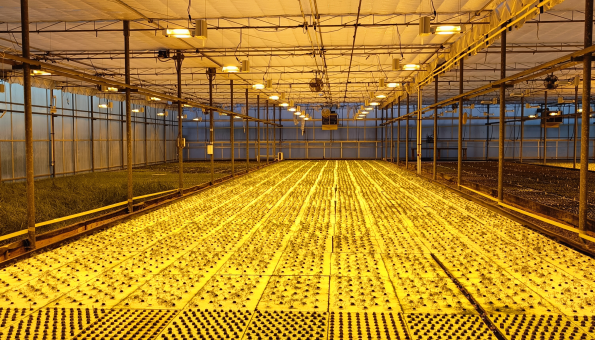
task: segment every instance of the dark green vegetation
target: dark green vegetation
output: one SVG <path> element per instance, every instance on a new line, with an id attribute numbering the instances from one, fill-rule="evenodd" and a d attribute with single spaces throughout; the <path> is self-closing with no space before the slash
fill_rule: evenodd
<path id="1" fill-rule="evenodd" d="M 127 171 L 112 171 L 106 172 L 89 173 L 35 181 L 35 195 L 36 219 L 37 223 L 91 210 L 125 201 L 127 196 Z M 0 236 L 26 228 L 26 211 L 25 182 L 5 183 L 0 185 Z M 133 172 L 133 188 L 135 197 L 174 189 L 178 188 L 178 163 L 165 163 L 139 168 L 135 168 Z M 184 188 L 210 182 L 210 162 L 184 162 Z M 215 162 L 215 180 L 231 173 L 231 162 Z M 68 221 L 40 228 L 39 232 L 50 230 L 78 221 L 74 219 Z M 246 170 L 246 162 L 236 162 L 236 173 L 240 173 Z M 250 168 L 258 167 L 258 162 L 250 162 Z M 89 215 L 78 219 L 79 221 L 88 219 L 93 216 Z M 101 211 L 98 215 L 108 212 Z"/>

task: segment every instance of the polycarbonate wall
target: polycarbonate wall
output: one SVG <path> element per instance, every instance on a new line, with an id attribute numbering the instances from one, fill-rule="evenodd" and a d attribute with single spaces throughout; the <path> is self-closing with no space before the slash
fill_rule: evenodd
<path id="1" fill-rule="evenodd" d="M 391 128 L 385 130 L 379 126 L 382 121 L 382 113 L 380 109 L 370 112 L 366 120 L 347 119 L 347 108 L 337 110 L 340 119 L 338 131 L 322 131 L 320 112 L 312 110 L 307 112 L 315 119 L 305 123 L 305 128 L 303 132 L 299 123 L 295 126 L 292 112 L 281 110 L 283 128 L 276 131 L 277 135 L 282 141 L 276 145 L 276 151 L 282 151 L 286 159 L 354 158 L 371 159 L 384 157 L 388 144 L 382 142 L 386 133 L 390 140 Z M 463 127 L 463 147 L 467 149 L 468 160 L 498 159 L 498 124 L 488 124 L 488 118 L 483 114 L 489 110 L 483 105 L 474 109 L 466 109 L 473 117 Z M 183 132 L 187 142 L 187 147 L 184 151 L 184 159 L 197 160 L 209 159 L 206 150 L 209 137 L 208 116 L 196 110 L 188 110 L 188 120 L 197 117 L 202 118 L 202 122 L 189 121 L 185 123 Z M 547 128 L 547 159 L 567 159 L 573 157 L 574 119 L 565 117 L 562 124 L 557 128 Z M 446 112 L 439 118 L 438 147 L 442 149 L 441 160 L 456 159 L 457 151 L 458 119 L 456 114 Z M 509 159 L 520 159 L 520 105 L 509 105 L 507 115 L 505 157 Z M 524 131 L 523 158 L 528 160 L 543 158 L 543 130 L 538 119 L 526 121 Z M 230 117 L 215 115 L 215 160 L 230 160 Z M 235 154 L 236 159 L 246 158 L 246 126 L 243 120 L 234 120 Z M 433 143 L 426 143 L 426 137 L 433 135 L 433 120 L 423 120 L 422 125 L 422 157 L 431 159 Z M 249 123 L 250 158 L 254 159 L 258 153 L 256 149 L 257 123 Z M 401 159 L 405 158 L 406 121 L 402 119 L 400 131 L 401 139 L 400 151 Z M 408 151 L 411 159 L 411 149 L 416 147 L 415 119 L 411 119 L 409 133 L 410 144 Z M 264 124 L 260 124 L 261 146 L 260 155 L 266 155 L 266 129 Z M 498 122 L 499 109 L 498 105 L 491 105 L 489 123 Z M 398 129 L 396 122 L 392 129 L 394 140 L 393 152 L 396 158 Z M 563 114 L 574 113 L 574 104 L 559 107 Z M 270 147 L 269 151 L 272 158 L 273 129 L 269 128 Z M 524 109 L 524 117 L 537 113 L 536 109 Z M 595 129 L 591 123 L 590 137 L 592 146 Z M 250 108 L 249 112 L 250 116 L 257 117 L 256 108 Z M 260 118 L 265 117 L 265 109 L 261 107 Z M 407 107 L 401 106 L 401 115 L 405 114 Z M 394 117 L 398 116 L 398 108 L 394 107 Z M 580 154 L 580 142 L 577 142 L 577 154 Z M 278 121 L 280 111 L 278 107 L 275 114 Z M 269 108 L 269 116 L 272 120 L 272 108 Z M 390 117 L 391 110 L 384 114 Z M 579 118 L 579 138 L 581 122 Z M 416 109 L 412 104 L 410 111 Z M 241 111 L 239 105 L 235 111 Z"/>
<path id="2" fill-rule="evenodd" d="M 108 103 L 105 99 L 63 92 L 59 90 L 53 90 L 57 110 L 54 116 L 54 141 L 55 175 L 60 176 L 93 171 L 103 171 L 120 169 L 127 164 L 126 155 L 126 141 L 124 103 L 115 101 L 110 109 L 98 108 L 99 103 Z M 0 94 L 0 112 L 5 112 L 0 121 L 0 177 L 2 181 L 19 180 L 25 178 L 25 134 L 23 104 L 23 89 L 22 85 L 5 83 L 5 92 Z M 171 113 L 166 117 L 156 115 L 164 110 L 145 106 L 145 113 L 133 113 L 133 158 L 135 166 L 169 161 L 177 159 L 176 143 L 177 129 L 176 112 Z M 32 88 L 34 158 L 35 178 L 49 177 L 52 173 L 51 160 L 51 121 L 50 108 L 52 90 Z M 93 123 L 93 136 L 90 135 Z"/>

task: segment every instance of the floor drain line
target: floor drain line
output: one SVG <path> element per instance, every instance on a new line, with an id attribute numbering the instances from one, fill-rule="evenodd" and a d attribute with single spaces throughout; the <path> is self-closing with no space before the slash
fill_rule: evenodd
<path id="1" fill-rule="evenodd" d="M 493 323 L 488 316 L 486 312 L 467 290 L 459 281 L 458 279 L 454 277 L 438 258 L 434 254 L 430 254 L 432 257 L 448 276 L 455 284 L 461 292 L 469 301 L 474 307 L 480 315 L 481 318 L 488 327 L 489 330 L 492 331 L 498 340 L 507 340 L 506 338 Z"/>

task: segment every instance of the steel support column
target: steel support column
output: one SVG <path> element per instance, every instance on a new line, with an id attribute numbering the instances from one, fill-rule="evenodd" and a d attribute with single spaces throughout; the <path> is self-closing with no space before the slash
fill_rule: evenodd
<path id="1" fill-rule="evenodd" d="M 183 195 L 183 190 L 184 186 L 183 181 L 183 150 L 184 146 L 182 122 L 183 112 L 183 105 L 181 101 L 178 101 L 177 105 L 178 109 L 177 117 L 178 123 L 177 150 L 178 148 L 179 176 L 179 191 L 180 195 Z M 177 94 L 179 98 L 182 98 L 182 72 L 181 74 L 182 64 L 184 59 L 184 55 L 179 51 L 176 54 L 176 58 L 175 62 L 177 71 Z"/>
<path id="2" fill-rule="evenodd" d="M 128 87 L 125 91 L 126 99 L 126 110 L 126 135 L 127 141 L 126 145 L 127 163 L 127 204 L 129 213 L 133 213 L 133 193 L 132 170 L 132 138 L 131 115 L 131 92 Z M 131 83 L 130 68 L 130 21 L 127 20 L 123 21 L 124 29 L 125 60 L 125 81 L 129 86 Z"/>
<path id="3" fill-rule="evenodd" d="M 577 161 L 577 154 L 576 149 L 577 149 L 578 127 L 579 112 L 578 109 L 578 82 L 576 82 L 575 87 L 575 92 L 574 107 L 575 111 L 574 118 L 574 128 L 573 149 L 573 169 L 576 169 Z"/>
<path id="4" fill-rule="evenodd" d="M 408 169 L 409 156 L 408 158 L 409 152 L 409 115 L 408 117 L 410 110 L 409 100 L 410 98 L 409 93 L 407 93 L 406 98 L 406 116 L 407 114 L 406 121 L 406 125 L 405 152 L 405 168 Z"/>
<path id="5" fill-rule="evenodd" d="M 434 107 L 433 137 L 434 135 L 433 144 L 433 179 L 437 181 L 437 153 L 438 131 L 438 107 Z M 435 77 L 435 81 L 434 102 L 437 103 L 438 101 L 438 76 Z"/>
<path id="6" fill-rule="evenodd" d="M 581 147 L 580 170 L 579 216 L 579 229 L 582 231 L 586 230 L 587 224 L 587 204 L 588 202 L 587 189 L 589 150 L 589 128 L 591 89 L 591 69 L 592 53 L 583 55 L 583 84 L 581 126 Z M 589 15 L 585 15 L 584 38 L 584 48 L 592 46 L 593 32 L 593 0 L 585 0 L 585 13 Z"/>
<path id="7" fill-rule="evenodd" d="M 524 123 L 525 125 L 524 116 L 524 96 L 522 96 L 521 99 L 521 122 L 520 141 L 520 161 L 522 164 L 523 160 L 523 152 L 524 132 Z"/>
<path id="8" fill-rule="evenodd" d="M 421 85 L 418 89 L 418 99 L 417 112 L 418 110 L 416 128 L 417 132 L 416 136 L 417 144 L 417 158 L 416 162 L 417 166 L 417 174 L 420 175 L 422 174 L 422 164 L 421 160 L 422 148 L 422 111 L 421 113 L 422 107 L 422 88 Z"/>
<path id="9" fill-rule="evenodd" d="M 210 139 L 209 139 L 211 151 L 210 159 L 211 163 L 211 179 L 210 184 L 213 185 L 214 183 L 214 151 L 215 153 L 214 146 L 214 112 L 211 110 L 209 110 L 209 119 Z M 207 68 L 207 74 L 209 82 L 209 106 L 213 106 L 213 81 L 216 75 L 216 68 Z"/>
<path id="10" fill-rule="evenodd" d="M 384 131 L 383 122 L 384 124 L 384 117 L 385 109 L 383 108 L 381 108 L 381 120 L 380 118 L 381 124 L 381 158 L 385 158 Z M 377 117 L 376 118 L 377 120 Z"/>
<path id="11" fill-rule="evenodd" d="M 260 166 L 260 155 L 261 149 L 260 140 L 261 136 L 260 123 L 260 104 L 259 95 L 257 95 L 257 116 L 258 120 L 257 125 L 257 148 L 256 153 L 257 161 L 259 164 Z"/>
<path id="12" fill-rule="evenodd" d="M 33 127 L 32 112 L 31 83 L 30 65 L 27 63 L 23 63 L 23 71 L 24 87 L 23 85 L 24 99 L 25 127 L 26 167 L 26 186 L 27 208 L 27 222 L 29 242 L 29 246 L 34 249 L 36 248 L 35 214 L 34 187 L 34 164 L 33 141 Z M 22 44 L 22 52 L 24 58 L 29 59 L 30 55 L 29 22 L 29 7 L 28 0 L 20 0 L 21 10 Z"/>
<path id="13" fill-rule="evenodd" d="M 235 135 L 234 126 L 234 116 L 230 116 L 230 130 L 231 160 L 231 175 L 234 176 L 235 174 L 235 147 L 234 142 L 235 144 L 235 138 L 234 133 Z M 234 92 L 233 87 L 233 79 L 230 79 L 230 111 L 234 112 L 234 101 L 233 96 Z"/>
<path id="14" fill-rule="evenodd" d="M 458 159 L 457 166 L 457 185 L 459 190 L 461 189 L 462 177 L 462 141 L 463 129 L 462 125 L 463 113 L 463 99 L 461 98 L 458 103 L 459 108 L 458 123 L 458 133 L 457 156 L 458 154 L 457 161 Z M 463 91 L 464 59 L 460 59 L 459 64 L 459 94 L 463 94 Z"/>
<path id="15" fill-rule="evenodd" d="M 394 117 L 394 102 L 392 102 L 391 105 L 391 122 L 390 129 L 391 133 L 390 152 L 390 159 L 392 163 L 394 160 L 394 121 L 393 123 Z"/>
<path id="16" fill-rule="evenodd" d="M 499 130 L 498 153 L 498 188 L 497 186 L 498 201 L 503 203 L 503 191 L 504 153 L 504 149 L 506 126 L 505 116 L 506 112 L 505 84 L 501 84 L 499 90 L 500 100 L 499 111 Z M 501 34 L 501 57 L 500 78 L 502 79 L 506 78 L 506 52 L 507 34 L 507 30 L 504 30 Z"/>
<path id="17" fill-rule="evenodd" d="M 250 171 L 249 170 L 249 151 L 250 153 L 249 144 L 249 121 L 250 120 L 246 119 L 246 132 L 245 130 L 246 138 L 246 172 Z M 245 99 L 246 115 L 249 116 L 249 106 L 248 93 L 248 89 L 246 89 L 245 92 Z"/>
<path id="18" fill-rule="evenodd" d="M 269 119 L 269 102 L 267 99 L 265 103 L 266 105 L 266 118 L 265 118 L 267 123 L 266 126 L 266 156 L 267 166 L 269 162 L 269 123 L 268 125 Z"/>
<path id="19" fill-rule="evenodd" d="M 548 98 L 548 92 L 547 90 L 543 92 L 545 97 L 544 102 L 544 110 L 542 113 L 543 135 L 543 164 L 547 164 L 547 118 L 548 102 L 547 104 Z"/>
<path id="20" fill-rule="evenodd" d="M 273 139 L 272 152 L 273 160 L 275 159 L 276 155 L 276 127 L 277 126 L 273 125 Z M 275 122 L 276 118 L 276 112 L 277 106 L 273 104 L 273 120 L 272 118 L 273 123 Z"/>
<path id="21" fill-rule="evenodd" d="M 400 145 L 401 137 L 400 139 L 401 124 L 401 120 L 399 119 L 397 121 L 397 165 L 401 164 L 400 163 Z M 398 99 L 398 119 L 399 117 L 400 119 L 401 107 L 401 96 L 399 96 Z"/>
<path id="22" fill-rule="evenodd" d="M 94 142 L 94 103 L 93 96 L 90 96 L 90 135 L 91 167 L 91 171 L 94 172 L 95 170 L 95 162 L 94 157 L 95 153 Z M 53 145 L 54 141 L 54 115 L 53 113 L 51 118 L 52 122 L 52 149 L 55 150 L 55 146 Z M 55 166 L 54 152 L 52 150 L 52 167 L 56 167 Z M 53 90 L 51 90 L 51 94 L 50 96 L 52 102 L 53 100 Z M 55 168 L 53 171 L 53 177 L 55 177 Z M 53 106 L 54 104 L 49 105 Z"/>

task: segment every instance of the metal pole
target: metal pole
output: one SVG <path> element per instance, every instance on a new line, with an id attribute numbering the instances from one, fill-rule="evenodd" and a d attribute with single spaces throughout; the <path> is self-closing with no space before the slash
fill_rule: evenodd
<path id="1" fill-rule="evenodd" d="M 422 90 L 421 85 L 418 89 L 418 104 L 417 109 L 418 113 L 417 118 L 417 124 L 416 129 L 417 127 L 417 174 L 420 175 L 422 174 L 422 165 L 421 161 L 422 147 L 422 115 L 421 111 L 422 107 Z"/>
<path id="2" fill-rule="evenodd" d="M 407 113 L 406 122 L 406 129 L 405 150 L 405 168 L 408 169 L 408 165 L 409 157 L 408 158 L 409 152 L 409 116 L 408 116 L 410 108 L 409 102 L 410 96 L 409 98 L 409 93 L 407 93 L 406 98 L 406 115 Z"/>
<path id="3" fill-rule="evenodd" d="M 542 113 L 543 133 L 543 148 L 544 146 L 543 155 L 543 164 L 546 164 L 547 160 L 547 114 L 548 106 L 547 102 L 548 98 L 548 93 L 546 90 L 544 93 L 545 97 L 544 106 L 544 110 Z"/>
<path id="4" fill-rule="evenodd" d="M 578 108 L 578 82 L 576 82 L 575 85 L 575 99 L 574 101 L 575 105 L 574 126 L 573 150 L 573 169 L 576 169 L 577 161 L 577 155 L 576 151 L 577 147 L 578 129 L 578 121 L 579 117 Z"/>
<path id="5" fill-rule="evenodd" d="M 390 128 L 391 132 L 390 155 L 390 159 L 392 163 L 394 160 L 394 115 L 394 102 L 392 102 L 391 105 L 391 123 Z"/>
<path id="6" fill-rule="evenodd" d="M 524 122 L 525 124 L 524 117 L 524 97 L 525 96 L 521 97 L 521 118 L 520 145 L 520 161 L 522 164 L 523 160 L 523 151 L 524 131 Z"/>
<path id="7" fill-rule="evenodd" d="M 273 125 L 273 143 L 272 148 L 273 148 L 272 152 L 273 160 L 275 159 L 276 153 L 276 138 L 277 140 L 276 133 L 276 127 L 277 126 Z M 275 122 L 276 118 L 276 105 L 273 105 L 273 123 Z"/>
<path id="8" fill-rule="evenodd" d="M 437 153 L 438 131 L 438 107 L 434 107 L 434 120 L 433 133 L 434 137 L 433 144 L 433 180 L 437 180 Z M 435 78 L 435 84 L 434 99 L 435 103 L 438 103 L 438 75 Z"/>
<path id="9" fill-rule="evenodd" d="M 500 99 L 500 110 L 499 133 L 498 156 L 499 161 L 498 164 L 498 201 L 503 203 L 503 188 L 504 156 L 504 147 L 506 127 L 505 122 L 506 109 L 505 84 L 501 84 L 499 89 Z M 506 52 L 507 30 L 504 30 L 501 34 L 501 59 L 500 76 L 502 80 L 506 77 Z"/>
<path id="10" fill-rule="evenodd" d="M 400 140 L 401 140 L 400 136 L 401 126 L 401 120 L 399 119 L 397 121 L 397 165 L 399 165 L 400 161 Z M 398 99 L 398 119 L 399 117 L 400 119 L 401 105 L 401 96 L 399 96 Z"/>
<path id="11" fill-rule="evenodd" d="M 132 171 L 132 138 L 131 115 L 131 93 L 129 87 L 126 90 L 126 125 L 127 147 L 127 186 L 128 190 L 127 195 L 128 209 L 129 213 L 133 212 L 133 194 Z M 124 28 L 125 61 L 125 82 L 129 85 L 131 84 L 130 71 L 130 21 L 126 20 L 123 22 Z"/>
<path id="12" fill-rule="evenodd" d="M 90 138 L 91 148 L 90 146 L 91 154 L 91 169 L 93 173 L 95 171 L 94 150 L 95 150 L 94 145 L 94 104 L 93 96 L 90 97 L 90 125 Z M 52 114 L 52 150 L 56 147 L 53 145 L 54 141 L 54 114 Z M 52 154 L 52 167 L 56 166 L 55 165 L 55 161 L 53 151 Z M 51 91 L 51 99 L 53 102 L 53 88 Z M 55 168 L 54 170 L 53 177 L 55 177 Z"/>
<path id="13" fill-rule="evenodd" d="M 210 157 L 211 165 L 211 179 L 210 184 L 213 185 L 214 183 L 214 151 L 215 153 L 214 146 L 214 113 L 211 109 L 209 112 L 209 119 L 210 139 L 211 153 Z M 215 77 L 216 73 L 216 68 L 207 68 L 207 74 L 209 82 L 209 104 L 212 108 L 213 102 L 213 81 Z"/>
<path id="14" fill-rule="evenodd" d="M 246 167 L 246 172 L 250 171 L 249 170 L 249 151 L 250 153 L 249 144 L 249 121 L 250 120 L 246 119 Z M 248 89 L 246 89 L 245 92 L 245 99 L 246 115 L 249 116 L 249 110 L 248 93 Z"/>
<path id="15" fill-rule="evenodd" d="M 179 192 L 181 197 L 183 194 L 184 183 L 183 182 L 183 149 L 185 145 L 183 138 L 183 129 L 182 125 L 183 107 L 182 102 L 178 100 L 178 136 L 177 140 L 178 148 L 179 175 Z M 177 71 L 177 94 L 179 98 L 182 98 L 182 81 L 181 79 L 182 75 L 181 71 L 182 65 L 184 59 L 184 55 L 178 50 L 176 61 L 175 60 Z"/>
<path id="16" fill-rule="evenodd" d="M 35 177 L 33 165 L 33 111 L 31 105 L 31 68 L 29 64 L 23 63 L 23 86 L 25 110 L 25 145 L 27 176 L 27 227 L 29 235 L 29 246 L 34 249 L 36 248 L 35 239 Z M 21 0 L 21 26 L 23 58 L 29 59 L 31 53 L 29 45 L 29 0 Z"/>
<path id="17" fill-rule="evenodd" d="M 490 135 L 490 131 L 491 127 L 490 122 L 490 104 L 487 104 L 487 116 L 486 133 L 485 156 L 485 160 L 486 162 L 489 158 L 489 151 Z"/>
<path id="18" fill-rule="evenodd" d="M 234 127 L 234 116 L 230 116 L 230 133 L 231 155 L 231 164 L 232 176 L 236 175 L 235 174 L 235 150 L 234 141 L 235 143 L 234 137 L 235 139 L 234 132 L 235 134 Z M 233 81 L 234 80 L 230 79 L 230 102 L 231 108 L 230 106 L 230 111 L 234 112 L 233 90 Z"/>
<path id="19" fill-rule="evenodd" d="M 261 148 L 260 141 L 261 134 L 260 125 L 260 106 L 259 95 L 257 95 L 257 116 L 258 120 L 257 125 L 257 150 L 256 154 L 257 160 L 260 167 L 260 152 Z"/>
<path id="20" fill-rule="evenodd" d="M 266 105 L 266 122 L 267 120 L 266 129 L 266 145 L 267 155 L 266 153 L 267 164 L 268 166 L 269 160 L 269 127 L 268 123 L 269 119 L 269 102 L 267 99 L 265 103 Z"/>
<path id="21" fill-rule="evenodd" d="M 385 154 L 384 135 L 384 127 L 381 126 L 381 157 L 386 159 Z M 385 109 L 383 108 L 381 108 L 381 125 L 384 123 L 384 119 Z"/>
<path id="22" fill-rule="evenodd" d="M 581 128 L 581 153 L 580 166 L 579 221 L 579 229 L 583 232 L 587 227 L 587 205 L 588 201 L 587 190 L 587 184 L 589 149 L 589 129 L 591 86 L 591 64 L 592 56 L 590 53 L 583 56 L 583 82 Z M 593 0 L 585 0 L 585 13 L 589 15 L 585 15 L 584 42 L 585 48 L 592 46 L 593 32 Z"/>
<path id="23" fill-rule="evenodd" d="M 457 151 L 458 155 L 457 176 L 457 185 L 459 190 L 461 189 L 462 179 L 462 141 L 463 129 L 462 125 L 463 113 L 463 99 L 461 98 L 458 103 L 459 107 L 458 126 L 458 146 Z M 460 67 L 459 72 L 459 94 L 463 94 L 463 79 L 464 59 L 461 59 L 459 66 Z"/>
<path id="24" fill-rule="evenodd" d="M 52 178 L 55 178 L 56 173 L 55 164 L 55 114 L 51 113 L 50 123 L 51 125 L 51 145 L 50 143 L 51 151 L 51 160 L 52 174 Z M 93 128 L 91 125 L 91 156 L 93 156 L 93 132 Z M 53 88 L 50 91 L 50 97 L 51 103 L 50 105 L 52 108 L 55 103 L 53 103 Z M 94 171 L 94 166 L 93 157 L 92 158 L 92 171 Z M 91 107 L 93 104 L 93 97 L 91 97 Z M 93 111 L 91 108 L 91 117 L 93 117 Z M 92 118 L 90 122 L 93 122 Z"/>
<path id="25" fill-rule="evenodd" d="M 145 107 L 144 114 L 144 153 L 145 165 L 148 165 L 148 150 L 147 143 L 148 145 L 147 136 L 148 122 L 147 115 L 147 111 Z"/>

